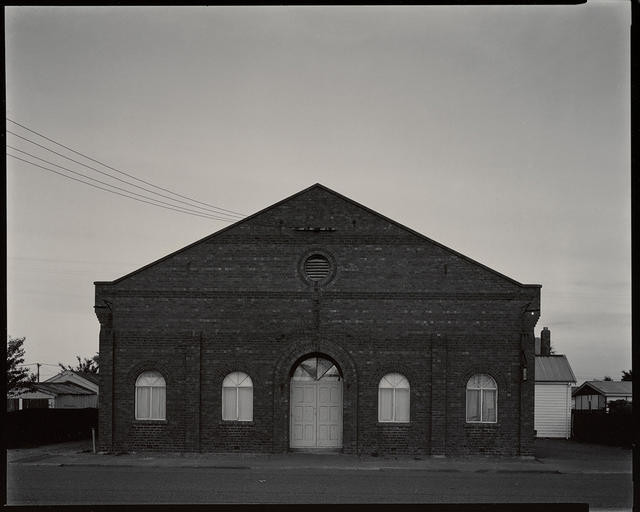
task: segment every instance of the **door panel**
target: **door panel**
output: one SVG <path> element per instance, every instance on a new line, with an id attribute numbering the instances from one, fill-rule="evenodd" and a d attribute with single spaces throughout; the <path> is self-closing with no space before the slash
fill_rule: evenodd
<path id="1" fill-rule="evenodd" d="M 342 443 L 341 435 L 342 429 L 342 419 L 341 415 L 342 409 L 342 385 L 341 381 L 328 382 L 318 381 L 318 413 L 317 417 L 318 425 L 318 436 L 317 447 L 340 447 Z"/>
<path id="2" fill-rule="evenodd" d="M 316 447 L 316 386 L 314 382 L 308 383 L 304 383 L 291 381 L 291 447 Z"/>

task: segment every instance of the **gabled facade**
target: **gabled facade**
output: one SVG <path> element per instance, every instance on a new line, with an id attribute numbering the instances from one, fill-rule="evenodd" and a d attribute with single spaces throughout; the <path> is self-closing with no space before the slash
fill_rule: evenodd
<path id="1" fill-rule="evenodd" d="M 534 329 L 540 310 L 540 285 L 522 285 L 321 185 L 314 185 L 260 212 L 113 282 L 96 282 L 95 310 L 100 322 L 100 441 L 102 450 L 145 450 L 279 452 L 294 449 L 326 449 L 354 453 L 445 455 L 470 454 L 533 455 Z"/>

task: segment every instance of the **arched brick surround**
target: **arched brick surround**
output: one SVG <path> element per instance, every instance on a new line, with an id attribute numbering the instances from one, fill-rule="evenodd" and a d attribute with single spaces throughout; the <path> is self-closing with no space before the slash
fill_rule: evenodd
<path id="1" fill-rule="evenodd" d="M 348 352 L 341 346 L 334 342 L 326 340 L 319 341 L 294 341 L 284 350 L 282 355 L 275 365 L 273 377 L 274 387 L 274 399 L 273 452 L 281 452 L 289 450 L 290 400 L 290 381 L 292 373 L 299 362 L 305 358 L 317 355 L 333 360 L 337 365 L 343 377 L 343 453 L 357 453 L 357 400 L 358 376 L 355 364 Z"/>

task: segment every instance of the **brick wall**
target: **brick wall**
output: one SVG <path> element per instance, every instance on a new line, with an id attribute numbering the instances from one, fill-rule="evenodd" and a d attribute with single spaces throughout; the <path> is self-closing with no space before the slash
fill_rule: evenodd
<path id="1" fill-rule="evenodd" d="M 529 381 L 521 382 L 522 351 L 533 360 L 533 328 L 539 307 L 539 287 L 520 285 L 320 187 L 316 187 L 113 283 L 96 283 L 96 311 L 100 320 L 101 389 L 100 398 L 101 449 L 108 450 L 165 449 L 187 451 L 283 451 L 289 447 L 289 379 L 296 362 L 308 354 L 322 354 L 336 361 L 343 375 L 343 451 L 353 453 L 454 455 L 475 454 L 529 455 L 533 440 L 533 364 L 529 365 Z M 494 425 L 465 424 L 465 385 L 472 373 L 490 373 L 498 383 L 498 422 Z M 409 424 L 382 424 L 377 421 L 378 382 L 384 373 L 401 372 L 411 384 Z M 167 421 L 149 422 L 134 420 L 135 378 L 144 370 L 160 370 L 167 382 Z M 253 422 L 228 422 L 221 419 L 222 381 L 232 371 L 249 373 L 254 385 Z M 335 273 L 329 282 L 316 288 L 301 275 L 304 256 L 320 250 L 335 262 Z M 334 231 L 311 232 L 292 229 L 303 226 L 332 227 Z"/>

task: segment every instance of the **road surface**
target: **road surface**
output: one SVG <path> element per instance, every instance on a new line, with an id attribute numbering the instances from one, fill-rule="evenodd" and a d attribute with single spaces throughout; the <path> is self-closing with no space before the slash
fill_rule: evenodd
<path id="1" fill-rule="evenodd" d="M 9 505 L 36 504 L 114 504 L 289 503 L 381 503 L 400 502 L 443 503 L 566 502 L 589 503 L 591 509 L 631 510 L 632 478 L 631 473 L 579 473 L 495 471 L 480 472 L 438 471 L 418 469 L 332 469 L 308 469 L 284 470 L 273 468 L 264 469 L 199 467 L 57 466 L 9 464 L 7 470 L 7 499 Z"/>

